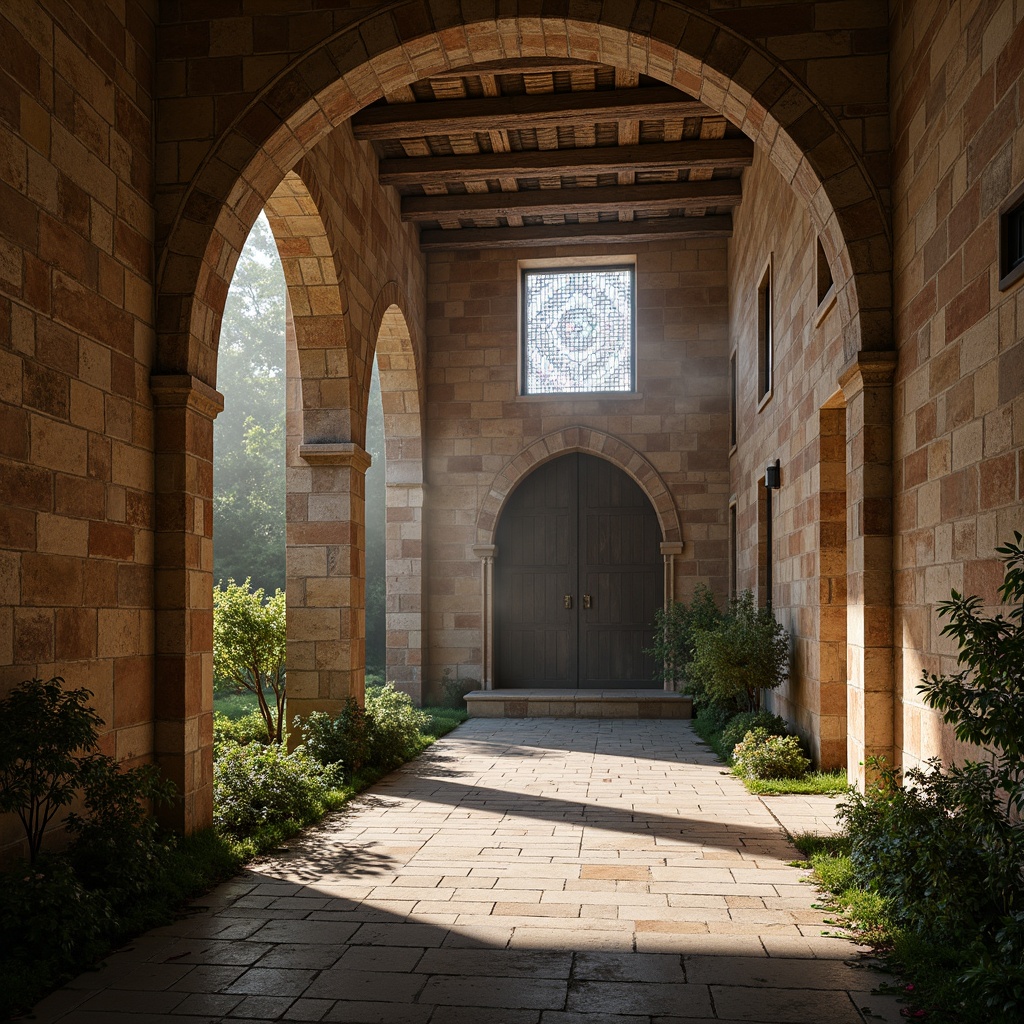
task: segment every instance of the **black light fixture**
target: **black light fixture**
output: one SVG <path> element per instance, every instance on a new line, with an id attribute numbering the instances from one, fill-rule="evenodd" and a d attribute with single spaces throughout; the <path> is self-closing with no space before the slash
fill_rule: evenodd
<path id="1" fill-rule="evenodd" d="M 766 544 L 767 548 L 766 571 L 766 589 L 767 607 L 771 610 L 773 602 L 773 512 L 772 491 L 779 488 L 781 484 L 781 471 L 780 460 L 776 459 L 774 463 L 766 466 L 764 481 L 766 492 Z"/>

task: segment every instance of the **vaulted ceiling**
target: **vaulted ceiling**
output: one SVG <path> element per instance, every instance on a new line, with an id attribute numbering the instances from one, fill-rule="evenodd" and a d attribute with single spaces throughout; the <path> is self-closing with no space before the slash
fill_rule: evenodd
<path id="1" fill-rule="evenodd" d="M 423 250 L 541 245 L 568 240 L 594 242 L 716 236 L 731 234 L 731 209 L 741 201 L 741 170 L 752 162 L 753 144 L 728 121 L 688 95 L 640 75 L 597 64 L 551 59 L 480 64 L 420 81 L 392 93 L 351 119 L 355 137 L 372 142 L 378 151 L 380 183 L 395 186 L 401 195 L 402 219 L 420 224 Z"/>

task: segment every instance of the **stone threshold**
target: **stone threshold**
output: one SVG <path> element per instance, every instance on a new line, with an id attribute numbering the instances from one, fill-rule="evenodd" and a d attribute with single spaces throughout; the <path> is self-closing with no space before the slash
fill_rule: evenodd
<path id="1" fill-rule="evenodd" d="M 650 689 L 522 689 L 473 690 L 465 696 L 469 717 L 518 718 L 548 717 L 567 718 L 656 719 L 688 719 L 692 717 L 692 697 L 673 692 Z"/>

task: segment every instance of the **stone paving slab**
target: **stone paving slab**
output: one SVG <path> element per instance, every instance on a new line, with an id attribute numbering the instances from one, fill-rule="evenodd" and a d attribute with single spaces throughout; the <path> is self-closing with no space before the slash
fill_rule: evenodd
<path id="1" fill-rule="evenodd" d="M 860 946 L 823 933 L 829 928 L 782 829 L 834 831 L 834 802 L 826 798 L 753 797 L 698 742 L 685 720 L 473 719 L 291 844 L 289 853 L 259 862 L 196 903 L 194 914 L 141 937 L 37 1006 L 40 1024 L 261 1024 L 272 1021 L 336 1021 L 354 1024 L 628 1024 L 854 1024 L 901 1019 L 893 1000 L 870 993 L 882 978 L 859 966 Z"/>

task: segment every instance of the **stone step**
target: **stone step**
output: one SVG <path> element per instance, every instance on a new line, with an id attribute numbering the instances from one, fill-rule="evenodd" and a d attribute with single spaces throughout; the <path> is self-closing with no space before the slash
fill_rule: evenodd
<path id="1" fill-rule="evenodd" d="M 469 717 L 517 718 L 549 717 L 570 718 L 649 719 L 688 719 L 692 717 L 692 696 L 655 689 L 523 689 L 474 690 L 465 696 Z"/>

